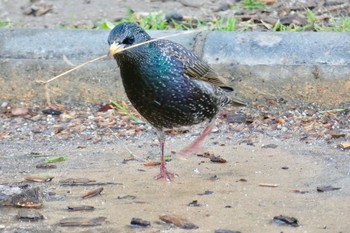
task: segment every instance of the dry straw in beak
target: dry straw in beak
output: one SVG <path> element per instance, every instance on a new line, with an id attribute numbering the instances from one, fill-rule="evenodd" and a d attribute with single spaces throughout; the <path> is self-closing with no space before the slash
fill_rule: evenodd
<path id="1" fill-rule="evenodd" d="M 149 43 L 159 40 L 180 35 L 197 32 L 199 31 L 187 31 L 179 33 L 178 33 L 153 39 L 137 44 L 127 47 L 126 48 L 121 45 L 116 44 L 115 42 L 111 45 L 107 55 L 104 55 L 94 59 L 88 61 L 77 66 L 58 75 L 46 81 L 38 80 L 37 82 L 39 83 L 46 84 L 55 80 L 73 71 L 81 68 L 86 65 L 105 58 L 108 56 L 113 56 L 116 54 L 126 50 L 130 49 Z"/>
<path id="2" fill-rule="evenodd" d="M 108 54 L 108 56 L 114 57 L 113 56 L 121 51 L 124 51 L 124 46 L 120 44 L 118 44 L 115 42 L 113 42 L 110 46 Z"/>

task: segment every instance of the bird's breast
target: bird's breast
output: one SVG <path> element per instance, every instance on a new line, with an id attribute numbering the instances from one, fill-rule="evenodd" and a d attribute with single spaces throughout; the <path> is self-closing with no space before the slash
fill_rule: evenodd
<path id="1" fill-rule="evenodd" d="M 129 62 L 125 64 L 120 63 L 120 69 L 124 87 L 129 100 L 140 114 L 153 125 L 158 128 L 170 128 L 187 125 L 195 124 L 214 117 L 218 110 L 218 98 L 214 94 L 211 85 L 207 84 L 203 84 L 186 76 L 183 69 L 179 68 L 174 65 L 167 66 L 166 63 L 158 62 L 149 62 L 152 60 L 148 60 L 141 63 L 134 63 Z"/>

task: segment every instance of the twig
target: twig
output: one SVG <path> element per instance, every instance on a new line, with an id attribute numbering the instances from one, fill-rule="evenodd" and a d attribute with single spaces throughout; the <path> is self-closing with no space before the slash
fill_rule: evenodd
<path id="1" fill-rule="evenodd" d="M 107 57 L 107 55 L 102 55 L 104 56 L 101 56 L 97 58 L 90 60 L 75 67 L 60 74 L 46 81 L 38 80 L 37 81 L 37 82 L 45 84 L 53 81 L 67 74 L 84 66 L 90 63 L 92 63 L 98 60 L 100 60 Z"/>
<path id="2" fill-rule="evenodd" d="M 86 65 L 94 62 L 105 58 L 109 56 L 108 55 L 104 55 L 99 57 L 88 61 L 77 66 L 58 75 L 46 81 L 38 80 L 37 81 L 38 83 L 42 83 L 45 84 L 53 81 L 69 73 L 82 67 Z M 150 41 L 147 41 L 124 48 L 118 51 L 118 53 L 130 49 L 143 45 L 149 43 L 159 40 L 176 36 L 186 34 L 197 32 L 198 31 L 192 30 L 194 31 L 189 31 L 178 33 L 171 35 L 161 37 L 149 40 Z"/>
<path id="3" fill-rule="evenodd" d="M 46 81 L 40 80 L 36 80 L 37 83 L 40 83 L 45 85 L 45 91 L 47 103 L 50 108 L 52 105 L 50 95 L 50 91 L 48 86 L 48 82 L 49 83 L 73 71 L 81 68 L 86 65 L 105 58 L 109 56 L 108 55 L 104 55 L 99 57 L 98 57 L 76 66 L 75 67 L 60 74 Z M 134 45 L 122 49 L 117 52 L 117 53 L 143 45 L 149 43 L 159 40 L 168 38 L 180 35 L 197 32 L 199 32 L 195 30 L 191 31 L 188 31 L 174 34 L 153 39 Z M 70 62 L 67 58 L 66 60 L 64 55 L 63 60 L 69 64 Z M 73 65 L 75 64 L 70 64 Z"/>

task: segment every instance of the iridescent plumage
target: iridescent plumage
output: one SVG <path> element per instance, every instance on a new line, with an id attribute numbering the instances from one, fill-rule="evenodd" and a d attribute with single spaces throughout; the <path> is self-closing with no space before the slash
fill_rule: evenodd
<path id="1" fill-rule="evenodd" d="M 238 100 L 233 100 L 226 95 L 226 91 L 232 91 L 232 88 L 226 86 L 224 80 L 211 69 L 206 63 L 201 60 L 193 53 L 181 45 L 167 40 L 158 40 L 123 51 L 119 53 L 112 54 L 116 60 L 119 66 L 124 87 L 127 95 L 130 101 L 138 112 L 151 124 L 157 129 L 162 149 L 162 158 L 161 173 L 158 177 L 165 177 L 169 179 L 171 174 L 166 171 L 164 161 L 164 137 L 163 130 L 167 128 L 171 128 L 196 124 L 205 121 L 212 121 L 219 111 L 221 107 L 229 103 L 239 105 L 245 104 Z M 150 36 L 138 25 L 131 23 L 124 23 L 115 27 L 110 33 L 108 40 L 109 46 L 122 46 L 123 48 L 150 40 Z M 204 136 L 210 132 L 210 129 L 206 128 Z"/>

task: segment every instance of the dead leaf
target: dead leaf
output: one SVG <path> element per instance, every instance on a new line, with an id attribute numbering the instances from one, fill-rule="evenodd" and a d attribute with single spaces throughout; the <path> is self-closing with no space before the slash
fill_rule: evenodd
<path id="1" fill-rule="evenodd" d="M 304 191 L 296 189 L 297 190 L 291 190 L 295 193 L 297 193 L 304 194 L 309 193 L 309 191 Z"/>
<path id="2" fill-rule="evenodd" d="M 20 209 L 18 212 L 17 216 L 16 216 L 18 220 L 23 221 L 28 221 L 33 222 L 31 221 L 36 221 L 44 219 L 44 216 L 42 214 L 35 210 L 29 209 Z"/>
<path id="3" fill-rule="evenodd" d="M 132 200 L 136 199 L 136 196 L 132 195 L 126 195 L 122 196 L 118 196 L 117 199 L 124 200 L 124 199 L 127 200 Z"/>
<path id="4" fill-rule="evenodd" d="M 82 205 L 80 206 L 69 206 L 67 207 L 69 211 L 91 211 L 95 209 L 93 206 Z"/>
<path id="5" fill-rule="evenodd" d="M 194 224 L 190 222 L 186 219 L 178 215 L 163 215 L 159 217 L 162 221 L 166 222 L 166 223 L 175 225 L 177 227 L 184 229 L 196 229 L 199 227 Z"/>
<path id="6" fill-rule="evenodd" d="M 212 155 L 211 157 L 210 155 L 210 161 L 216 163 L 225 163 L 228 162 L 224 159 L 220 157 L 222 156 L 216 156 Z"/>
<path id="7" fill-rule="evenodd" d="M 298 227 L 300 226 L 298 220 L 296 218 L 292 217 L 285 216 L 283 215 L 279 215 L 281 216 L 276 216 L 273 218 L 273 222 L 274 222 L 280 225 L 288 225 L 294 227 Z"/>
<path id="8" fill-rule="evenodd" d="M 194 200 L 187 205 L 190 207 L 200 207 L 201 206 L 198 202 L 197 200 Z"/>
<path id="9" fill-rule="evenodd" d="M 112 106 L 109 104 L 104 104 L 106 105 L 102 105 L 99 109 L 98 111 L 101 112 L 106 112 L 111 109 L 114 109 L 113 106 Z"/>
<path id="10" fill-rule="evenodd" d="M 140 218 L 135 218 L 133 217 L 130 223 L 131 225 L 136 226 L 147 227 L 151 225 L 150 221 L 144 220 Z"/>
<path id="11" fill-rule="evenodd" d="M 331 138 L 336 138 L 345 137 L 345 133 L 343 133 L 338 130 L 332 130 L 328 133 L 333 137 Z"/>
<path id="12" fill-rule="evenodd" d="M 55 177 L 49 176 L 50 177 L 34 176 L 29 176 L 25 178 L 26 181 L 39 182 L 48 182 L 53 181 L 51 180 Z"/>
<path id="13" fill-rule="evenodd" d="M 54 169 L 58 167 L 54 164 L 51 164 L 44 163 L 36 165 L 36 168 L 41 169 Z"/>
<path id="14" fill-rule="evenodd" d="M 17 107 L 19 108 L 15 108 L 11 110 L 11 114 L 14 116 L 20 116 L 28 114 L 29 110 L 27 107 Z"/>
<path id="15" fill-rule="evenodd" d="M 342 149 L 350 149 L 350 142 L 344 142 L 340 144 L 339 147 Z"/>
<path id="16" fill-rule="evenodd" d="M 259 186 L 262 187 L 267 187 L 274 188 L 279 186 L 279 184 L 274 184 L 264 183 L 260 183 Z"/>
<path id="17" fill-rule="evenodd" d="M 267 5 L 270 5 L 275 3 L 277 1 L 275 0 L 258 0 L 256 1 L 261 2 Z"/>
<path id="18" fill-rule="evenodd" d="M 317 188 L 317 192 L 322 192 L 333 191 L 341 189 L 341 187 L 334 187 L 331 185 L 325 185 L 321 186 L 318 186 Z"/>
<path id="19" fill-rule="evenodd" d="M 96 226 L 101 225 L 105 223 L 107 218 L 105 217 L 99 217 L 88 219 L 90 218 L 78 217 L 74 217 L 70 218 L 65 218 L 63 219 L 58 223 L 62 226 Z"/>
<path id="20" fill-rule="evenodd" d="M 157 162 L 151 161 L 152 162 L 148 162 L 144 163 L 144 166 L 158 166 L 162 163 L 161 162 Z"/>
<path id="21" fill-rule="evenodd" d="M 80 198 L 84 199 L 89 198 L 99 195 L 100 195 L 103 190 L 102 186 L 101 188 L 96 189 L 87 193 Z"/>
<path id="22" fill-rule="evenodd" d="M 270 148 L 274 149 L 278 147 L 278 145 L 274 144 L 266 144 L 268 145 L 264 145 L 260 148 Z"/>

